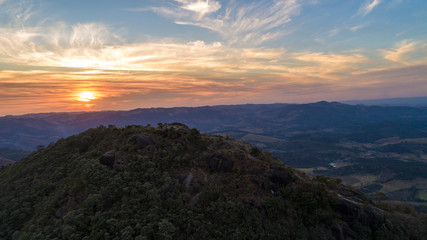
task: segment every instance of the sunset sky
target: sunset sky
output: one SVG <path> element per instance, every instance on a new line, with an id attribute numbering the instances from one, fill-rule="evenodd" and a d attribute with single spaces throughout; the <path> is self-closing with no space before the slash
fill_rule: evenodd
<path id="1" fill-rule="evenodd" d="M 118 110 L 151 107 L 197 106 L 222 104 L 331 101 L 398 97 L 427 96 L 427 1 L 423 0 L 233 0 L 228 1 L 208 0 L 40 0 L 0 0 L 0 115 L 40 112 Z"/>

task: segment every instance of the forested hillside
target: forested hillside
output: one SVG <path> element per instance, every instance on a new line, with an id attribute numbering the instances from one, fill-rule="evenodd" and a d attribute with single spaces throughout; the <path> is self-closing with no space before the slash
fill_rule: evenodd
<path id="1" fill-rule="evenodd" d="M 0 238 L 10 239 L 241 239 L 422 239 L 427 233 L 427 216 L 415 213 L 411 208 L 400 205 L 385 205 L 380 202 L 374 203 L 354 188 L 341 184 L 339 180 L 320 176 L 310 179 L 304 173 L 286 166 L 266 153 L 246 143 L 230 138 L 216 135 L 202 134 L 181 124 L 160 124 L 156 127 L 147 126 L 107 127 L 101 126 L 67 138 L 38 150 L 15 164 L 0 169 Z"/>
<path id="2" fill-rule="evenodd" d="M 126 111 L 30 114 L 19 116 L 8 116 L 0 118 L 0 157 L 16 161 L 38 147 L 46 146 L 57 140 L 102 124 L 118 126 L 156 124 L 160 122 L 182 122 L 203 132 L 218 134 L 235 138 L 250 143 L 271 154 L 287 165 L 301 169 L 311 176 L 320 174 L 340 178 L 346 183 L 358 188 L 373 197 L 378 193 L 384 193 L 388 200 L 409 202 L 419 210 L 427 213 L 427 108 L 417 107 L 389 107 L 350 105 L 334 102 L 319 102 L 307 104 L 270 104 L 217 106 L 138 109 Z M 0 162 L 8 165 L 9 160 Z"/>

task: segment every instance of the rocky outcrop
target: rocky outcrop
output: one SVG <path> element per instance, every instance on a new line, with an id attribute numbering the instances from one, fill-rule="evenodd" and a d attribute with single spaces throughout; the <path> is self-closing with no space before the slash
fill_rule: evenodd
<path id="1" fill-rule="evenodd" d="M 153 144 L 154 143 L 150 137 L 140 134 L 136 135 L 133 135 L 133 136 L 129 138 L 129 142 L 138 146 L 141 148 L 145 148 L 145 147 Z"/>
<path id="2" fill-rule="evenodd" d="M 335 211 L 338 215 L 342 219 L 346 222 L 352 222 L 352 221 L 357 219 L 361 210 L 361 208 L 358 203 L 344 197 L 339 196 L 339 200 L 335 207 Z"/>
<path id="3" fill-rule="evenodd" d="M 333 236 L 337 240 L 365 240 L 367 239 L 361 236 L 357 233 L 352 230 L 352 229 L 345 225 L 336 225 L 336 224 L 331 228 Z"/>
<path id="4" fill-rule="evenodd" d="M 217 152 L 207 159 L 207 161 L 209 168 L 211 171 L 230 172 L 233 170 L 234 163 L 235 163 L 233 159 L 225 154 L 220 152 Z"/>
<path id="5" fill-rule="evenodd" d="M 116 155 L 114 151 L 108 151 L 101 156 L 99 160 L 101 164 L 111 167 L 113 166 L 116 161 Z"/>
<path id="6" fill-rule="evenodd" d="M 276 165 L 277 164 L 273 164 L 271 165 L 270 166 L 270 173 L 269 178 L 272 183 L 276 184 L 280 187 L 285 186 L 291 182 L 294 181 L 294 177 L 291 173 L 291 172 L 287 170 L 282 166 Z"/>

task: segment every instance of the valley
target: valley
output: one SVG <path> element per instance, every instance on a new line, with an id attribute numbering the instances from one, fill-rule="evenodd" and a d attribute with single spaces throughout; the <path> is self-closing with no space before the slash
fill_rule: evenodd
<path id="1" fill-rule="evenodd" d="M 32 114 L 18 116 L 8 116 L 0 118 L 0 157 L 11 159 L 11 151 L 16 151 L 15 156 L 24 156 L 41 145 L 46 146 L 60 139 L 80 132 L 90 127 L 114 125 L 118 126 L 180 122 L 205 132 L 226 136 L 247 142 L 270 153 L 287 165 L 303 170 L 310 176 L 323 175 L 341 179 L 344 183 L 357 187 L 374 199 L 378 192 L 384 193 L 388 200 L 410 202 L 419 210 L 426 211 L 426 201 L 425 197 L 427 177 L 427 109 L 422 107 L 389 107 L 350 105 L 334 102 L 318 102 L 307 104 L 258 104 L 219 106 L 210 106 L 191 108 L 156 108 L 125 111 Z"/>

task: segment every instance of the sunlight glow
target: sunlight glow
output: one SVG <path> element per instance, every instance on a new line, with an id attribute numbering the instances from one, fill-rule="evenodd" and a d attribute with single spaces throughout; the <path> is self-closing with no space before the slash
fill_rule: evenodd
<path id="1" fill-rule="evenodd" d="M 79 101 L 88 102 L 94 99 L 95 99 L 95 97 L 93 93 L 89 91 L 85 91 L 79 94 L 78 95 L 79 98 L 76 99 Z"/>

